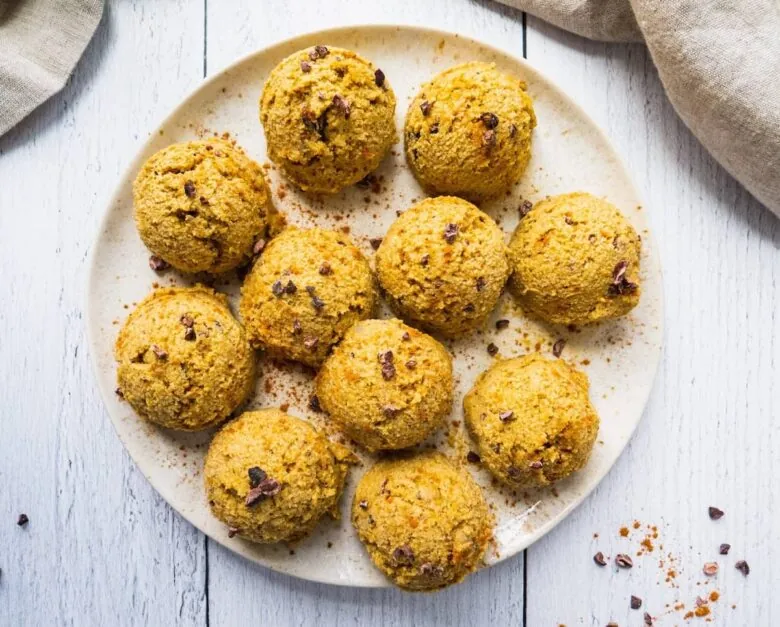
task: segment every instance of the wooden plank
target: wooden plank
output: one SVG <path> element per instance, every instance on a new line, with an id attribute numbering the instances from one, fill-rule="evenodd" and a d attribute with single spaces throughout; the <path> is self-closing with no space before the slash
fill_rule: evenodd
<path id="1" fill-rule="evenodd" d="M 364 590 L 318 585 L 276 574 L 247 562 L 214 543 L 209 543 L 209 613 L 211 625 L 261 624 L 286 625 L 338 624 L 435 625 L 483 624 L 487 621 L 502 625 L 522 623 L 523 559 L 519 556 L 472 578 L 465 584 L 435 595 L 408 595 L 395 590 Z M 239 56 L 285 38 L 309 31 L 348 24 L 393 23 L 418 24 L 456 31 L 494 43 L 522 54 L 522 19 L 520 13 L 491 2 L 465 2 L 461 0 L 445 0 L 427 3 L 410 0 L 391 2 L 352 2 L 348 0 L 321 3 L 269 0 L 262 3 L 241 2 L 224 11 L 224 5 L 212 2 L 208 6 L 208 72 L 223 67 Z"/>
<path id="2" fill-rule="evenodd" d="M 771 592 L 772 562 L 778 558 L 777 525 L 771 514 L 777 491 L 780 401 L 776 379 L 780 358 L 780 326 L 778 286 L 780 279 L 780 222 L 752 198 L 714 162 L 679 120 L 666 99 L 651 60 L 643 46 L 597 44 L 564 33 L 529 17 L 527 36 L 528 60 L 555 80 L 604 127 L 631 168 L 645 199 L 664 266 L 666 301 L 666 343 L 663 364 L 644 420 L 624 455 L 593 496 L 552 533 L 527 551 L 527 625 L 604 625 L 612 619 L 621 625 L 641 623 L 645 608 L 664 625 L 684 624 L 684 613 L 693 609 L 696 597 L 716 589 L 722 597 L 709 605 L 716 625 L 774 624 L 780 617 L 780 600 Z M 636 520 L 660 528 L 653 553 L 636 557 L 643 534 L 632 529 L 628 539 L 618 535 L 619 528 Z M 596 567 L 591 556 L 599 550 L 610 556 L 631 551 L 635 564 L 631 571 Z M 710 560 L 720 562 L 721 571 L 714 579 L 702 575 L 702 565 Z M 734 568 L 735 561 L 746 558 L 752 570 L 747 580 Z M 709 519 L 707 509 L 714 504 L 727 512 L 717 523 Z M 629 610 L 631 593 L 644 599 L 642 611 Z M 718 555 L 718 546 L 725 541 L 733 546 L 728 556 Z M 676 601 L 686 604 L 685 610 L 669 610 Z M 666 583 L 670 568 L 678 575 Z"/>
<path id="3" fill-rule="evenodd" d="M 204 624 L 205 620 L 205 539 L 171 510 L 152 489 L 123 450 L 99 398 L 85 344 L 83 310 L 88 253 L 103 210 L 120 174 L 152 126 L 202 78 L 204 3 L 132 1 L 106 3 L 104 21 L 66 89 L 0 140 L 0 277 L 0 370 L 3 374 L 3 400 L 0 410 L 3 444 L 0 459 L 0 569 L 0 625 Z M 14 524 L 20 511 L 29 514 L 30 522 L 24 530 Z"/>

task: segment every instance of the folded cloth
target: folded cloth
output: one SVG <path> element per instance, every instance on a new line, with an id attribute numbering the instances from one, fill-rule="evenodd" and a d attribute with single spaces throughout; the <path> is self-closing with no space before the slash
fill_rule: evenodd
<path id="1" fill-rule="evenodd" d="M 528 12 L 565 29 L 589 38 L 606 41 L 644 41 L 647 45 L 671 103 L 684 122 L 718 161 L 758 199 L 780 217 L 780 0 L 499 0 L 504 3 Z"/>
<path id="2" fill-rule="evenodd" d="M 51 96 L 62 89 L 100 22 L 103 10 L 103 0 L 0 0 L 0 136 Z"/>

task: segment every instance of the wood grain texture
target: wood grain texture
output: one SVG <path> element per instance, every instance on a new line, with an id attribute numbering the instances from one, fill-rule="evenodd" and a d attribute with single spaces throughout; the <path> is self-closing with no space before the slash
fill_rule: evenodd
<path id="1" fill-rule="evenodd" d="M 621 625 L 641 624 L 644 610 L 657 617 L 659 625 L 684 624 L 683 615 L 706 590 L 719 590 L 721 599 L 710 606 L 716 625 L 771 625 L 780 620 L 780 602 L 767 586 L 778 579 L 769 557 L 776 554 L 777 523 L 771 512 L 776 513 L 780 464 L 777 448 L 780 435 L 779 340 L 780 222 L 752 198 L 714 162 L 676 116 L 666 98 L 647 51 L 640 45 L 605 45 L 570 36 L 529 17 L 527 39 L 528 60 L 562 86 L 606 130 L 629 165 L 645 200 L 664 268 L 666 334 L 665 355 L 645 417 L 626 452 L 594 494 L 558 528 L 527 551 L 527 625 L 604 625 L 612 619 Z M 636 557 L 643 535 L 633 531 L 627 540 L 619 536 L 618 528 L 635 520 L 660 527 L 652 554 Z M 619 552 L 631 552 L 636 566 L 630 571 L 595 567 L 591 556 L 599 550 L 612 557 Z M 702 565 L 710 560 L 720 562 L 721 572 L 711 580 L 702 574 Z M 753 569 L 747 581 L 733 566 L 743 557 Z M 707 511 L 712 504 L 727 512 L 717 523 L 710 520 Z M 631 594 L 644 598 L 644 607 L 639 612 L 628 609 Z M 717 549 L 722 542 L 733 544 L 729 556 L 720 556 Z M 667 612 L 676 601 L 686 604 L 686 610 Z M 678 573 L 674 581 L 665 582 L 670 567 Z"/>
<path id="2" fill-rule="evenodd" d="M 520 55 L 523 49 L 522 14 L 485 0 L 382 1 L 125 0 L 108 4 L 105 20 L 67 89 L 0 141 L 0 372 L 2 379 L 0 470 L 0 625 L 364 625 L 570 625 L 641 624 L 641 612 L 629 610 L 628 595 L 637 594 L 660 625 L 684 624 L 681 612 L 662 613 L 679 598 L 689 609 L 702 590 L 718 588 L 723 598 L 711 606 L 717 625 L 771 625 L 780 621 L 780 599 L 774 593 L 780 463 L 780 344 L 780 222 L 759 205 L 712 160 L 673 114 L 644 47 L 590 43 L 528 19 L 527 53 L 530 61 L 566 89 L 606 130 L 633 171 L 645 199 L 665 270 L 667 336 L 664 362 L 642 425 L 622 458 L 594 494 L 550 535 L 517 557 L 437 595 L 407 595 L 394 590 L 359 590 L 317 585 L 279 575 L 249 563 L 203 537 L 180 518 L 156 495 L 122 449 L 99 400 L 84 347 L 82 310 L 88 250 L 115 181 L 147 133 L 204 75 L 255 49 L 299 33 L 332 26 L 372 22 L 429 25 L 476 37 Z M 597 569 L 591 557 L 599 549 L 609 555 L 638 548 L 638 535 L 620 539 L 617 528 L 636 519 L 660 527 L 652 556 L 636 557 L 633 570 Z M 721 573 L 706 586 L 700 567 L 712 559 L 721 563 Z M 674 559 L 677 589 L 664 582 L 669 553 Z M 740 557 L 749 560 L 752 572 L 746 580 L 732 566 Z M 709 504 L 727 511 L 718 523 L 706 517 Z M 24 530 L 15 526 L 16 516 L 24 510 L 32 519 Z M 716 555 L 721 541 L 733 544 L 729 557 Z"/>
<path id="3" fill-rule="evenodd" d="M 205 620 L 205 546 L 203 537 L 176 515 L 152 489 L 123 450 L 99 399 L 85 346 L 83 309 L 88 253 L 99 220 L 118 177 L 148 131 L 202 76 L 203 5 L 186 1 L 126 2 L 108 3 L 103 22 L 65 91 L 0 140 L 0 357 L 3 397 L 0 420 L 3 430 L 0 459 L 0 625 L 204 624 Z M 28 514 L 31 522 L 23 530 L 14 523 L 20 511 Z"/>

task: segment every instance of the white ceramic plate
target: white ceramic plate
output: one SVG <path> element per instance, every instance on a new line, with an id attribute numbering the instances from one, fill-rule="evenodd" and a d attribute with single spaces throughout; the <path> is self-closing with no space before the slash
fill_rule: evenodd
<path id="1" fill-rule="evenodd" d="M 210 515 L 202 485 L 202 461 L 211 433 L 183 434 L 156 429 L 141 420 L 115 394 L 115 366 L 111 350 L 120 325 L 134 305 L 156 284 L 188 284 L 189 280 L 170 271 L 158 277 L 147 264 L 149 254 L 136 233 L 132 216 L 131 182 L 144 160 L 163 146 L 214 132 L 227 132 L 261 164 L 267 160 L 257 104 L 265 78 L 276 64 L 295 50 L 319 44 L 355 49 L 383 69 L 398 98 L 397 122 L 399 137 L 408 103 L 422 83 L 445 68 L 470 60 L 495 61 L 501 69 L 526 80 L 538 117 L 531 164 L 520 185 L 509 195 L 483 207 L 509 236 L 516 225 L 521 199 L 537 200 L 547 195 L 583 190 L 608 198 L 626 214 L 643 238 L 642 279 L 642 302 L 626 319 L 576 332 L 558 328 L 545 328 L 523 317 L 506 294 L 484 330 L 468 340 L 448 344 L 456 359 L 456 400 L 448 428 L 436 437 L 438 446 L 463 463 L 470 444 L 462 426 L 461 400 L 476 376 L 492 362 L 485 347 L 494 341 L 505 358 L 538 349 L 547 354 L 556 338 L 567 338 L 563 357 L 577 364 L 591 377 L 591 397 L 602 419 L 598 443 L 586 468 L 553 489 L 515 496 L 493 488 L 486 473 L 474 464 L 466 465 L 481 484 L 497 516 L 496 545 L 486 560 L 489 565 L 518 553 L 556 525 L 599 483 L 624 448 L 641 417 L 659 361 L 662 339 L 661 273 L 657 253 L 647 229 L 645 211 L 628 173 L 607 139 L 590 118 L 555 85 L 522 60 L 483 44 L 454 34 L 411 27 L 371 26 L 346 28 L 305 35 L 252 54 L 201 84 L 153 133 L 118 184 L 94 245 L 87 304 L 89 345 L 103 397 L 118 434 L 142 472 L 165 499 L 190 522 L 212 538 L 245 557 L 270 568 L 310 580 L 353 586 L 386 586 L 386 580 L 371 564 L 350 526 L 348 512 L 354 487 L 365 466 L 352 471 L 342 505 L 342 522 L 324 520 L 310 538 L 294 547 L 254 545 L 238 538 L 228 539 L 227 528 Z M 384 177 L 381 192 L 354 188 L 330 198 L 310 198 L 291 189 L 274 169 L 268 170 L 275 201 L 291 223 L 348 229 L 369 257 L 374 257 L 368 238 L 382 236 L 397 214 L 424 195 L 406 168 L 400 143 L 377 173 Z M 311 390 L 312 374 L 295 367 L 280 367 L 261 360 L 261 374 L 251 407 L 289 405 L 289 413 L 310 419 L 330 435 L 337 435 L 324 417 L 310 413 L 306 406 Z M 214 285 L 236 297 L 239 281 L 233 273 Z M 493 322 L 500 317 L 511 318 L 511 328 L 496 333 Z"/>

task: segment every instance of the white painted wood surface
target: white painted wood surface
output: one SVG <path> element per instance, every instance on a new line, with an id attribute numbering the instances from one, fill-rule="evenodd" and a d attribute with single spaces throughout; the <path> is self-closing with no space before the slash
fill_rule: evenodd
<path id="1" fill-rule="evenodd" d="M 242 54 L 300 32 L 337 25 L 378 22 L 431 25 L 479 38 L 520 55 L 523 51 L 523 14 L 484 0 L 379 0 L 312 2 L 308 0 L 121 0 L 109 3 L 102 26 L 65 91 L 0 140 L 0 427 L 0 625 L 439 625 L 622 625 L 640 625 L 645 608 L 663 625 L 684 624 L 683 612 L 667 612 L 666 604 L 682 601 L 688 610 L 703 589 L 718 589 L 723 597 L 711 606 L 715 625 L 772 625 L 780 622 L 780 597 L 776 596 L 780 501 L 780 223 L 719 168 L 678 120 L 667 101 L 647 53 L 642 47 L 586 42 L 528 18 L 526 48 L 529 60 L 565 88 L 607 131 L 631 167 L 646 201 L 665 268 L 667 334 L 664 361 L 644 420 L 627 451 L 596 492 L 559 527 L 525 553 L 438 595 L 406 595 L 393 590 L 355 590 L 309 584 L 257 568 L 207 540 L 183 521 L 154 493 L 122 449 L 98 398 L 84 346 L 82 311 L 87 254 L 102 210 L 117 177 L 151 127 L 199 80 Z M 674 589 L 663 580 L 658 546 L 651 556 L 636 557 L 633 570 L 598 569 L 590 558 L 598 549 L 609 555 L 638 548 L 636 534 L 621 540 L 617 528 L 636 520 L 658 526 L 664 555 L 671 553 L 679 573 Z M 712 559 L 721 562 L 721 573 L 705 587 L 701 566 Z M 740 558 L 748 559 L 752 572 L 746 580 L 732 566 Z M 706 517 L 709 504 L 723 508 L 727 515 L 716 523 Z M 628 610 L 631 593 L 644 599 L 642 611 Z M 24 530 L 14 524 L 21 511 L 32 519 Z M 716 555 L 721 541 L 733 544 L 728 557 Z"/>

